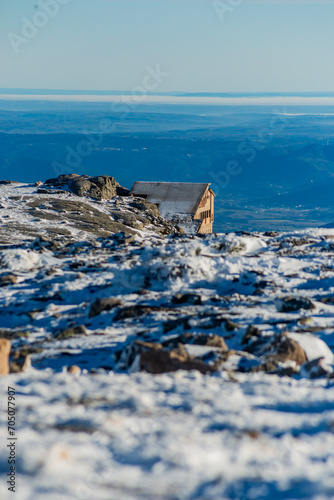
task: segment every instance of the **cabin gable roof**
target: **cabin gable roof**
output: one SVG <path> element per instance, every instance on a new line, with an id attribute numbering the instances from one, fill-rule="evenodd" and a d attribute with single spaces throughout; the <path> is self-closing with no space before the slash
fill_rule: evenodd
<path id="1" fill-rule="evenodd" d="M 136 196 L 144 196 L 150 202 L 157 204 L 161 213 L 164 214 L 170 213 L 191 214 L 195 214 L 204 195 L 210 184 L 206 183 L 190 183 L 156 182 L 135 182 L 130 193 Z"/>

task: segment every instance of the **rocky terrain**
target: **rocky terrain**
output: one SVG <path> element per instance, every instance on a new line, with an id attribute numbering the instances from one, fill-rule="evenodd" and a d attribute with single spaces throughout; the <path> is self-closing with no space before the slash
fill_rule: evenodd
<path id="1" fill-rule="evenodd" d="M 65 176 L 37 186 L 7 183 L 0 186 L 2 225 L 0 255 L 0 357 L 3 374 L 11 373 L 0 379 L 1 391 L 7 392 L 8 383 L 18 389 L 20 452 L 18 465 L 21 485 L 16 498 L 23 499 L 164 499 L 333 498 L 334 431 L 334 230 L 329 228 L 280 233 L 186 235 L 161 218 L 156 207 L 129 196 L 112 178 L 82 178 Z M 0 471 L 6 471 L 7 459 L 1 454 Z M 1 498 L 8 492 L 5 483 L 0 483 Z"/>
<path id="2" fill-rule="evenodd" d="M 93 177 L 71 174 L 62 175 L 57 178 L 48 180 L 44 183 L 37 181 L 35 185 L 18 183 L 9 181 L 0 181 L 1 219 L 0 244 L 18 243 L 24 240 L 33 240 L 38 236 L 50 238 L 55 242 L 73 242 L 79 239 L 90 240 L 100 237 L 106 237 L 119 232 L 127 234 L 141 234 L 144 229 L 146 234 L 158 234 L 167 235 L 180 231 L 161 217 L 157 206 L 142 199 L 129 196 L 129 190 L 120 186 L 113 177 L 105 176 Z"/>

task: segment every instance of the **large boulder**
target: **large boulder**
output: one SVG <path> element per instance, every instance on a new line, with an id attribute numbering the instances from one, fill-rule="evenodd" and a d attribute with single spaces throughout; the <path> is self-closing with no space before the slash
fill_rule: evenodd
<path id="1" fill-rule="evenodd" d="M 119 185 L 114 178 L 107 175 L 92 177 L 86 175 L 71 174 L 67 175 L 61 175 L 56 178 L 49 179 L 45 181 L 45 186 L 60 187 L 67 187 L 75 194 L 81 197 L 88 196 L 95 199 L 111 199 L 117 195 L 117 188 Z"/>
<path id="2" fill-rule="evenodd" d="M 117 185 L 115 179 L 106 175 L 104 176 L 90 177 L 82 176 L 72 179 L 68 185 L 72 192 L 79 196 L 89 196 L 95 199 L 111 199 L 117 195 Z"/>

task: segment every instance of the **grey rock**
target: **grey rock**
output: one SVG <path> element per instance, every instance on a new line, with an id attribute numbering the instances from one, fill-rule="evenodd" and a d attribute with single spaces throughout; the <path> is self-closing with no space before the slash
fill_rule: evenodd
<path id="1" fill-rule="evenodd" d="M 70 181 L 68 185 L 72 192 L 81 197 L 86 196 L 96 199 L 111 199 L 117 195 L 116 182 L 114 178 L 106 175 L 104 176 L 91 177 L 81 176 Z"/>
<path id="2" fill-rule="evenodd" d="M 276 300 L 276 306 L 278 311 L 283 313 L 292 312 L 296 312 L 300 310 L 300 309 L 311 310 L 315 308 L 314 304 L 310 299 L 303 297 L 284 297 Z"/>
<path id="3" fill-rule="evenodd" d="M 114 242 L 121 245 L 128 245 L 134 242 L 134 235 L 133 233 L 128 231 L 129 232 L 124 232 L 116 233 L 113 238 Z"/>
<path id="4" fill-rule="evenodd" d="M 250 325 L 247 329 L 246 333 L 245 334 L 242 339 L 241 343 L 242 345 L 247 344 L 255 339 L 257 339 L 261 337 L 261 330 L 253 325 Z"/>
<path id="5" fill-rule="evenodd" d="M 87 331 L 84 325 L 79 325 L 74 327 L 73 327 L 60 331 L 56 336 L 57 340 L 63 340 L 74 337 L 78 335 L 86 335 Z"/>
<path id="6" fill-rule="evenodd" d="M 70 174 L 68 175 L 61 175 L 57 178 L 48 179 L 45 183 L 46 186 L 61 187 L 67 186 L 75 195 L 82 197 L 88 196 L 95 199 L 111 199 L 117 195 L 117 184 L 114 178 L 106 175 L 102 176 L 90 177 L 90 176 L 74 174 Z"/>
<path id="7" fill-rule="evenodd" d="M 31 244 L 30 246 L 35 250 L 42 250 L 48 249 L 54 251 L 58 250 L 59 249 L 61 245 L 57 242 L 50 238 L 45 236 L 40 236 L 34 240 Z"/>
<path id="8" fill-rule="evenodd" d="M 161 344 L 148 343 L 140 341 L 135 341 L 135 348 L 136 346 L 140 358 L 139 363 L 139 370 L 154 374 L 159 374 L 177 371 L 180 370 L 196 370 L 203 374 L 216 372 L 216 368 L 209 365 L 188 355 L 185 349 L 174 349 L 170 351 L 163 349 Z"/>
<path id="9" fill-rule="evenodd" d="M 172 303 L 175 304 L 182 304 L 201 305 L 202 303 L 202 298 L 200 295 L 188 293 L 187 294 L 177 293 L 172 299 Z"/>
<path id="10" fill-rule="evenodd" d="M 110 298 L 106 298 L 98 299 L 92 304 L 89 313 L 89 318 L 91 318 L 95 317 L 104 311 L 109 311 L 117 307 L 123 306 L 123 302 L 117 298 L 111 297 Z"/>
<path id="11" fill-rule="evenodd" d="M 53 178 L 49 179 L 44 182 L 45 185 L 58 186 L 64 186 L 74 179 L 74 178 L 81 177 L 77 174 L 68 174 L 66 175 L 59 175 L 58 178 Z"/>
<path id="12" fill-rule="evenodd" d="M 106 237 L 113 233 L 129 233 L 137 234 L 131 228 L 120 222 L 113 221 L 109 215 L 100 211 L 88 204 L 84 202 L 62 199 L 46 199 L 39 198 L 27 204 L 30 208 L 29 213 L 36 217 L 52 221 L 62 221 L 69 222 L 68 227 L 72 227 L 88 233 L 93 233 L 97 236 Z M 54 214 L 49 212 L 54 210 Z M 48 212 L 43 210 L 47 208 Z"/>
<path id="13" fill-rule="evenodd" d="M 38 188 L 37 191 L 38 194 L 42 194 L 46 195 L 49 194 L 53 195 L 58 194 L 62 194 L 63 192 L 62 190 L 52 189 Z"/>
<path id="14" fill-rule="evenodd" d="M 118 321 L 145 316 L 150 314 L 154 312 L 164 310 L 160 307 L 154 306 L 136 305 L 134 306 L 130 306 L 119 310 L 116 314 L 114 318 L 114 321 Z"/>
<path id="15" fill-rule="evenodd" d="M 154 204 L 143 199 L 135 199 L 130 205 L 134 208 L 135 208 L 141 211 L 141 212 L 145 212 L 145 211 L 149 212 L 155 217 L 160 217 L 160 212 L 158 206 Z"/>
<path id="16" fill-rule="evenodd" d="M 324 359 L 325 358 L 321 357 L 307 362 L 302 365 L 301 370 L 302 375 L 304 375 L 311 379 L 327 376 L 331 376 L 333 373 L 332 369 L 324 362 Z"/>
<path id="17" fill-rule="evenodd" d="M 72 192 L 78 196 L 83 197 L 87 195 L 91 187 L 91 182 L 84 178 L 80 178 L 70 181 L 69 186 Z"/>
<path id="18" fill-rule="evenodd" d="M 290 375 L 296 371 L 292 368 L 291 373 L 281 373 L 280 364 L 291 361 L 295 362 L 297 366 L 300 366 L 307 362 L 307 357 L 304 351 L 298 343 L 291 339 L 284 333 L 271 337 L 262 337 L 255 341 L 245 348 L 245 351 L 254 354 L 260 358 L 260 363 L 251 371 L 264 371 L 268 373 L 276 373 L 278 369 L 281 375 Z"/>
<path id="19" fill-rule="evenodd" d="M 9 340 L 15 339 L 18 338 L 27 338 L 29 335 L 29 333 L 25 331 L 16 330 L 6 329 L 0 329 L 0 338 L 5 338 Z"/>
<path id="20" fill-rule="evenodd" d="M 141 229 L 146 226 L 150 224 L 150 221 L 149 221 L 143 217 L 137 215 L 129 212 L 125 212 L 117 210 L 113 210 L 111 213 L 112 217 L 118 221 L 122 222 L 126 225 L 135 229 Z"/>
<path id="21" fill-rule="evenodd" d="M 166 347 L 176 347 L 180 344 L 185 344 L 198 345 L 219 348 L 223 349 L 227 349 L 227 346 L 225 342 L 224 338 L 214 334 L 196 333 L 192 333 L 188 332 L 183 334 L 179 336 L 166 341 L 162 342 L 162 345 Z"/>

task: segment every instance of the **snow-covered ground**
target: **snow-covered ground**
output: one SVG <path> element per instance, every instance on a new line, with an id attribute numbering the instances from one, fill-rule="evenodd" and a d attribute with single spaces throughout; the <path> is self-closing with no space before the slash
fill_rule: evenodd
<path id="1" fill-rule="evenodd" d="M 228 380 L 222 373 L 212 376 L 203 376 L 196 372 L 179 372 L 154 376 L 147 374 L 86 374 L 76 378 L 68 374 L 55 373 L 48 369 L 10 377 L 10 384 L 17 387 L 18 421 L 18 469 L 17 492 L 13 497 L 23 500 L 51 500 L 214 499 L 332 499 L 334 495 L 334 396 L 333 385 L 323 380 L 297 380 L 267 375 L 239 375 L 235 381 Z M 7 471 L 6 454 L 2 452 L 0 460 L 1 472 Z M 0 488 L 1 498 L 13 498 L 7 494 L 3 479 Z M 2 390 L 6 391 L 8 381 L 3 378 L 1 382 Z"/>
<path id="2" fill-rule="evenodd" d="M 55 237 L 56 247 L 47 241 L 27 239 L 0 247 L 0 289 L 0 335 L 12 339 L 12 353 L 30 353 L 32 367 L 23 372 L 0 378 L 1 410 L 0 498 L 24 500 L 77 500 L 288 499 L 334 499 L 334 389 L 333 366 L 334 334 L 334 229 L 313 229 L 288 233 L 221 234 L 205 236 L 162 236 L 149 226 L 127 241 L 118 235 L 80 240 L 81 233 Z M 180 371 L 155 375 L 139 371 L 131 356 L 134 341 L 168 342 L 186 333 L 193 335 L 212 333 L 224 339 L 231 355 L 213 374 L 203 375 L 197 371 Z M 281 363 L 281 369 L 293 368 L 289 377 L 258 370 L 239 370 L 242 353 L 257 367 L 263 356 L 250 347 L 260 340 L 260 350 L 283 332 L 301 347 L 308 361 L 301 366 Z M 15 495 L 7 490 L 6 413 L 8 384 L 17 390 L 17 490 Z M 17 221 L 24 216 L 23 200 L 12 200 L 8 197 L 1 202 L 10 217 Z M 117 299 L 113 306 L 97 312 L 91 306 L 104 297 Z M 186 346 L 193 356 L 208 354 L 208 346 Z M 306 364 L 320 358 L 324 369 L 321 377 Z M 33 220 L 38 234 L 43 234 L 45 220 Z M 72 365 L 80 366 L 81 374 L 70 374 L 65 369 Z M 112 216 L 113 207 L 103 202 L 100 209 Z M 25 195 L 34 196 L 31 186 L 20 186 Z M 65 220 L 47 224 L 70 227 Z"/>

